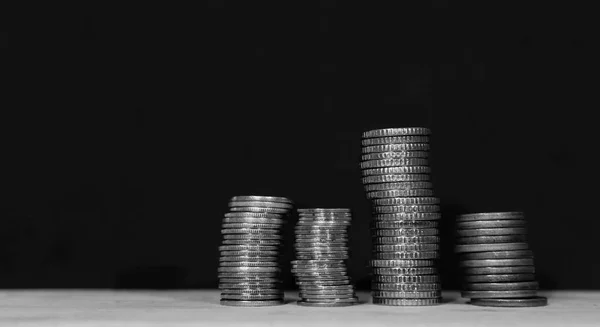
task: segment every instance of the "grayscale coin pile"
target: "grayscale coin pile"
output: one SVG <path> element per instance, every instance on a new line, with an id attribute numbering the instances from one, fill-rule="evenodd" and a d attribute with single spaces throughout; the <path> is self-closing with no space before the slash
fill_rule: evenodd
<path id="1" fill-rule="evenodd" d="M 347 273 L 345 260 L 349 258 L 348 249 L 348 229 L 351 223 L 351 213 L 349 209 L 337 209 L 314 208 L 310 209 L 298 209 L 299 220 L 295 229 L 295 248 L 297 260 L 292 261 L 292 271 L 300 290 L 300 299 L 297 303 L 302 306 L 321 307 L 333 307 L 350 306 L 358 302 L 353 285 Z"/>
<path id="2" fill-rule="evenodd" d="M 522 212 L 495 212 L 493 213 L 479 213 L 462 215 L 457 218 L 457 227 L 456 252 L 460 254 L 460 263 L 463 273 L 463 288 L 461 294 L 463 298 L 470 298 L 470 304 L 481 306 L 508 307 L 527 307 L 547 305 L 547 298 L 537 296 L 538 286 L 535 275 L 534 257 L 527 241 L 526 221 Z"/>
<path id="3" fill-rule="evenodd" d="M 394 128 L 373 130 L 363 133 L 361 170 L 367 198 L 371 200 L 373 209 L 372 233 L 373 239 L 373 259 L 371 263 L 373 304 L 397 306 L 418 306 L 435 305 L 441 303 L 441 287 L 437 264 L 439 256 L 439 239 L 438 222 L 441 217 L 439 210 L 439 199 L 434 197 L 428 164 L 430 129 L 416 127 L 414 128 Z"/>
<path id="4" fill-rule="evenodd" d="M 280 273 L 280 248 L 282 241 L 282 228 L 288 214 L 293 206 L 292 200 L 282 197 L 260 196 L 235 196 L 229 202 L 229 212 L 225 214 L 222 227 L 223 240 L 220 248 L 220 262 L 218 270 L 219 286 L 221 293 L 221 304 L 229 306 L 244 306 L 249 307 L 268 306 L 284 304 L 284 294 L 282 288 Z"/>

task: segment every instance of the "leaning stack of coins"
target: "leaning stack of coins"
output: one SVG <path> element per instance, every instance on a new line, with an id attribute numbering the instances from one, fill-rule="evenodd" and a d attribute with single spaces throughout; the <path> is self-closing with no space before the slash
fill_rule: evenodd
<path id="1" fill-rule="evenodd" d="M 374 304 L 400 306 L 434 305 L 441 303 L 441 288 L 437 266 L 439 251 L 438 221 L 441 216 L 439 209 L 439 199 L 434 196 L 430 179 L 428 162 L 430 129 L 418 128 L 393 128 L 367 131 L 363 134 L 361 167 L 367 198 L 371 200 L 373 205 L 373 225 L 372 231 L 374 246 L 373 260 L 371 260 L 372 274 L 372 295 Z"/>
<path id="2" fill-rule="evenodd" d="M 285 218 L 293 206 L 292 201 L 282 197 L 256 196 L 235 196 L 229 202 L 230 212 L 226 213 L 222 227 L 223 241 L 220 247 L 220 264 L 218 269 L 219 285 L 221 292 L 221 304 L 231 306 L 246 306 L 250 307 L 280 305 L 284 303 L 284 296 L 281 282 L 279 260 L 282 237 L 281 233 Z"/>
<path id="3" fill-rule="evenodd" d="M 482 306 L 513 307 L 520 307 L 543 306 L 547 304 L 547 298 L 537 296 L 538 285 L 535 276 L 534 258 L 527 241 L 526 221 L 522 212 L 498 212 L 494 213 L 481 213 L 461 215 L 457 219 L 457 227 L 456 252 L 461 254 L 460 265 L 463 270 L 463 284 L 462 297 L 470 298 L 470 304 Z"/>
<path id="4" fill-rule="evenodd" d="M 347 273 L 345 261 L 348 257 L 348 241 L 347 232 L 351 222 L 351 213 L 349 209 L 334 209 L 315 208 L 311 209 L 298 209 L 299 215 L 299 220 L 295 230 L 296 237 L 295 246 L 297 260 L 292 262 L 292 270 L 300 290 L 300 299 L 297 303 L 302 306 L 323 307 L 335 307 L 348 306 L 357 303 L 358 299 L 355 294 L 355 290 Z"/>

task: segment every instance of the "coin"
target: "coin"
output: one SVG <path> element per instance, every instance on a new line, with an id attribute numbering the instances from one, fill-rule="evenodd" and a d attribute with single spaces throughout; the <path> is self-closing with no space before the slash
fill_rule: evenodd
<path id="1" fill-rule="evenodd" d="M 521 290 L 538 290 L 539 286 L 538 281 L 529 281 L 525 282 L 510 282 L 488 283 L 465 283 L 463 286 L 463 290 L 468 291 L 498 291 Z"/>
<path id="2" fill-rule="evenodd" d="M 408 298 L 412 299 L 427 298 L 437 298 L 441 296 L 441 291 L 434 291 L 412 292 L 390 291 L 372 291 L 371 293 L 374 298 L 390 298 L 397 299 Z"/>
<path id="3" fill-rule="evenodd" d="M 276 267 L 278 266 L 278 262 L 274 261 L 220 261 L 219 267 Z"/>
<path id="4" fill-rule="evenodd" d="M 502 274 L 535 274 L 535 266 L 509 266 L 511 267 L 503 266 L 499 266 L 497 267 L 483 267 L 463 268 L 463 275 L 481 275 Z"/>
<path id="5" fill-rule="evenodd" d="M 224 272 L 222 273 L 233 272 L 231 273 L 240 272 L 280 272 L 280 269 L 276 267 L 219 267 L 218 270 L 219 273 Z"/>
<path id="6" fill-rule="evenodd" d="M 220 304 L 225 306 L 246 307 L 256 307 L 271 306 L 282 305 L 286 303 L 282 299 L 278 299 L 276 300 L 249 300 L 251 301 L 245 300 L 247 301 L 241 300 L 222 300 L 221 299 Z"/>
<path id="7" fill-rule="evenodd" d="M 400 275 L 396 276 L 390 275 L 377 275 L 372 277 L 372 283 L 422 283 L 426 284 L 435 283 L 439 283 L 440 279 L 438 275 Z"/>
<path id="8" fill-rule="evenodd" d="M 376 199 L 372 201 L 376 205 L 386 206 L 405 205 L 431 205 L 439 203 L 439 198 L 435 197 L 398 197 L 394 198 L 388 198 Z"/>
<path id="9" fill-rule="evenodd" d="M 475 244 L 498 243 L 513 243 L 526 242 L 527 240 L 526 235 L 497 235 L 493 236 L 482 236 L 464 237 L 460 237 L 456 239 L 456 244 Z"/>
<path id="10" fill-rule="evenodd" d="M 436 274 L 436 277 L 438 272 L 437 268 L 433 267 L 410 267 L 406 268 L 398 267 L 385 267 L 381 268 L 374 267 L 372 270 L 373 275 L 377 276 L 378 275 L 391 275 L 395 276 L 418 275 L 431 275 Z"/>
<path id="11" fill-rule="evenodd" d="M 273 246 L 280 245 L 281 241 L 280 240 L 268 239 L 224 239 L 221 244 L 228 245 L 238 245 L 259 246 Z"/>
<path id="12" fill-rule="evenodd" d="M 274 255 L 270 255 L 270 256 L 265 255 L 243 256 L 224 256 L 222 255 L 219 260 L 223 262 L 231 262 L 229 261 L 239 262 L 243 261 L 250 262 L 263 262 L 272 261 L 270 262 L 278 261 L 279 257 L 279 253 Z"/>
<path id="13" fill-rule="evenodd" d="M 362 179 L 363 184 L 384 183 L 397 182 L 420 181 L 429 181 L 431 177 L 427 174 L 390 174 L 388 175 L 375 175 L 364 177 Z"/>
<path id="14" fill-rule="evenodd" d="M 234 289 L 243 289 L 258 290 L 279 289 L 280 285 L 280 283 L 275 282 L 269 283 L 265 282 L 261 282 L 259 283 L 219 283 L 219 289 L 223 290 Z"/>
<path id="15" fill-rule="evenodd" d="M 439 224 L 437 221 L 427 221 L 421 220 L 423 221 L 407 220 L 383 220 L 381 221 L 374 221 L 373 226 L 374 230 L 387 229 L 408 229 L 412 228 L 417 229 L 437 228 Z M 434 214 L 439 215 L 440 214 Z"/>
<path id="16" fill-rule="evenodd" d="M 409 243 L 404 243 L 402 244 L 375 244 L 373 247 L 375 252 L 394 252 L 415 251 L 438 251 L 440 246 L 437 244 L 431 244 Z"/>
<path id="17" fill-rule="evenodd" d="M 384 137 L 392 136 L 415 135 L 430 135 L 431 131 L 427 128 L 415 127 L 408 127 L 406 128 L 389 128 L 372 130 L 364 132 L 363 131 L 362 138 Z"/>
<path id="18" fill-rule="evenodd" d="M 378 252 L 374 253 L 373 257 L 374 259 L 391 260 L 406 260 L 435 259 L 439 258 L 439 251 L 406 251 L 404 252 Z"/>
<path id="19" fill-rule="evenodd" d="M 246 212 L 267 213 L 277 213 L 281 214 L 288 213 L 289 209 L 281 208 L 263 207 L 259 207 L 253 206 L 255 207 L 230 207 L 230 211 L 235 212 Z"/>
<path id="20" fill-rule="evenodd" d="M 264 246 L 256 245 L 223 245 L 218 247 L 220 251 L 243 252 L 251 252 L 272 251 L 276 251 L 280 248 L 278 246 L 274 246 L 262 245 Z"/>
<path id="21" fill-rule="evenodd" d="M 384 291 L 412 292 L 441 291 L 441 284 L 437 283 L 371 283 L 371 290 Z"/>
<path id="22" fill-rule="evenodd" d="M 467 275 L 463 277 L 463 281 L 467 283 L 491 283 L 512 282 L 516 282 L 535 281 L 535 274 L 493 274 L 491 275 Z"/>
<path id="23" fill-rule="evenodd" d="M 221 232 L 223 234 L 279 234 L 280 232 L 279 230 L 275 229 L 257 229 L 245 228 L 235 229 L 231 228 L 229 229 L 222 229 Z"/>
<path id="24" fill-rule="evenodd" d="M 482 228 L 480 229 L 461 229 L 457 230 L 457 235 L 460 237 L 467 237 L 486 236 L 509 235 L 524 235 L 528 232 L 526 228 Z"/>
<path id="25" fill-rule="evenodd" d="M 395 190 L 432 189 L 432 183 L 428 181 L 415 181 L 413 182 L 396 182 L 390 183 L 368 184 L 364 185 L 365 191 L 368 192 L 376 191 Z"/>
<path id="26" fill-rule="evenodd" d="M 269 277 L 258 277 L 254 276 L 256 277 L 248 277 L 226 278 L 221 278 L 219 279 L 219 283 L 228 284 L 271 284 L 276 283 L 278 284 L 282 282 L 279 278 Z"/>
<path id="27" fill-rule="evenodd" d="M 521 212 L 490 212 L 488 213 L 483 213 L 465 214 L 457 216 L 457 221 L 472 221 L 493 220 L 511 220 L 515 219 L 517 220 L 524 219 L 524 214 Z"/>
<path id="28" fill-rule="evenodd" d="M 272 213 L 268 213 L 246 212 L 227 212 L 229 213 L 225 213 L 225 217 L 228 218 L 233 218 L 256 219 L 269 219 L 277 222 L 281 222 L 284 215 Z"/>
<path id="29" fill-rule="evenodd" d="M 382 145 L 402 143 L 427 143 L 430 139 L 426 136 L 389 136 L 391 137 L 372 138 L 362 139 L 362 146 Z"/>
<path id="30" fill-rule="evenodd" d="M 526 223 L 525 220 L 487 220 L 483 221 L 472 221 L 456 222 L 456 229 L 470 229 L 499 228 L 511 228 L 526 227 Z"/>
<path id="31" fill-rule="evenodd" d="M 427 166 L 406 166 L 404 167 L 390 167 L 378 168 L 366 169 L 360 170 L 363 176 L 383 175 L 398 174 L 429 174 L 431 169 Z"/>
<path id="32" fill-rule="evenodd" d="M 473 305 L 481 306 L 496 307 L 530 307 L 547 306 L 548 302 L 546 297 L 540 297 L 537 296 L 533 297 L 525 298 L 503 299 L 487 299 L 482 298 L 478 299 L 471 299 L 469 303 Z"/>
<path id="33" fill-rule="evenodd" d="M 361 155 L 361 160 L 364 161 L 375 160 L 390 159 L 416 158 L 426 158 L 430 155 L 428 151 L 387 151 L 389 152 L 370 153 Z"/>
<path id="34" fill-rule="evenodd" d="M 537 295 L 537 290 L 513 290 L 509 291 L 461 291 L 461 296 L 465 298 L 516 298 L 533 297 Z"/>
<path id="35" fill-rule="evenodd" d="M 413 267 L 426 267 L 435 266 L 435 261 L 431 260 L 381 260 L 375 259 L 370 261 L 371 267 L 400 267 L 404 268 Z"/>
<path id="36" fill-rule="evenodd" d="M 461 254 L 461 260 L 469 260 L 490 259 L 503 259 L 526 258 L 533 258 L 533 252 L 530 250 L 515 250 L 513 251 L 503 251 L 481 252 L 474 252 Z"/>
<path id="37" fill-rule="evenodd" d="M 362 153 L 377 153 L 384 152 L 407 151 L 427 151 L 431 148 L 428 143 L 401 143 L 397 144 L 387 144 L 383 145 L 363 146 L 362 149 Z"/>
<path id="38" fill-rule="evenodd" d="M 411 166 L 424 166 L 428 165 L 428 158 L 394 158 L 392 159 L 385 159 L 362 161 L 359 166 L 363 169 L 369 169 L 383 167 Z"/>
<path id="39" fill-rule="evenodd" d="M 289 199 L 285 197 L 269 196 L 247 195 L 249 196 L 235 196 L 230 199 L 230 201 L 250 201 L 269 202 L 275 202 L 292 203 L 292 200 Z"/>
<path id="40" fill-rule="evenodd" d="M 272 224 L 250 223 L 224 223 L 222 226 L 223 229 L 258 229 L 277 230 L 281 229 L 282 225 L 280 224 Z"/>
<path id="41" fill-rule="evenodd" d="M 373 297 L 372 303 L 377 305 L 398 306 L 427 306 L 436 305 L 441 303 L 441 297 L 433 298 L 422 299 L 404 298 L 396 298 L 392 299 L 388 298 L 379 298 Z"/>
<path id="42" fill-rule="evenodd" d="M 403 224 L 410 223 L 421 223 L 421 221 L 430 220 L 437 220 L 441 218 L 441 213 L 419 213 L 413 212 L 411 213 L 391 213 L 377 214 L 373 215 L 373 219 L 375 223 L 392 221 L 396 222 L 402 220 Z"/>
<path id="43" fill-rule="evenodd" d="M 224 300 L 278 300 L 283 298 L 283 293 L 273 294 L 243 294 L 227 293 L 221 292 L 221 299 Z"/>
<path id="44" fill-rule="evenodd" d="M 394 189 L 392 190 L 375 191 L 367 192 L 366 195 L 367 199 L 385 198 L 402 197 L 429 197 L 434 195 L 433 189 Z M 380 184 L 369 184 L 372 185 L 382 185 Z"/>
<path id="45" fill-rule="evenodd" d="M 421 243 L 419 244 L 428 243 L 439 243 L 440 239 L 438 236 L 399 236 L 395 237 L 373 237 L 373 244 L 407 244 Z"/>
<path id="46" fill-rule="evenodd" d="M 292 204 L 280 202 L 270 202 L 250 201 L 230 201 L 228 205 L 231 207 L 254 207 L 277 208 L 290 209 L 294 206 Z"/>
<path id="47" fill-rule="evenodd" d="M 347 213 L 351 212 L 351 210 L 347 208 L 300 208 L 296 210 L 300 213 L 316 213 L 320 212 L 331 213 Z"/>
<path id="48" fill-rule="evenodd" d="M 354 304 L 358 301 L 354 302 L 341 302 L 337 301 L 321 302 L 309 302 L 302 300 L 300 300 L 296 302 L 296 303 L 301 306 L 312 307 L 343 307 L 355 305 Z"/>
<path id="49" fill-rule="evenodd" d="M 490 259 L 468 260 L 463 260 L 459 263 L 461 267 L 486 267 L 509 266 L 533 266 L 533 259 L 529 258 L 523 259 Z"/>
<path id="50" fill-rule="evenodd" d="M 415 236 L 430 236 L 439 234 L 439 230 L 436 228 L 398 228 L 396 229 L 376 229 L 373 231 L 373 235 L 379 237 L 393 237 L 410 236 L 408 237 Z"/>
<path id="51" fill-rule="evenodd" d="M 460 244 L 455 246 L 455 252 L 459 253 L 464 252 L 479 252 L 502 251 L 523 250 L 527 250 L 529 247 L 528 243 L 497 243 L 493 244 Z"/>
<path id="52" fill-rule="evenodd" d="M 247 240 L 251 239 L 264 240 L 279 240 L 283 238 L 283 236 L 279 234 L 269 234 L 256 233 L 252 234 L 224 234 L 223 237 L 224 240 Z"/>

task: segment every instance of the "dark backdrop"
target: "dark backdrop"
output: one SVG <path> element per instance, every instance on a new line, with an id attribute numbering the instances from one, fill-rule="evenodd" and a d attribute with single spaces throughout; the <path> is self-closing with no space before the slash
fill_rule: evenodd
<path id="1" fill-rule="evenodd" d="M 300 207 L 348 207 L 353 210 L 350 273 L 362 287 L 368 286 L 369 230 L 370 210 L 361 185 L 359 166 L 361 132 L 372 128 L 422 126 L 433 129 L 431 166 L 436 194 L 441 198 L 443 215 L 443 287 L 458 288 L 459 280 L 452 248 L 452 224 L 458 212 L 523 210 L 527 215 L 531 247 L 535 252 L 539 279 L 543 288 L 600 288 L 597 232 L 599 227 L 591 176 L 597 166 L 593 113 L 597 108 L 593 63 L 597 59 L 585 9 L 538 7 L 507 8 L 483 7 L 476 2 L 433 1 L 418 8 L 340 4 L 333 1 L 312 2 L 299 7 L 250 2 L 211 1 L 196 8 L 78 8 L 34 18 L 23 41 L 34 49 L 20 53 L 29 63 L 13 81 L 15 100 L 3 109 L 5 128 L 0 229 L 0 287 L 75 287 L 180 288 L 215 287 L 221 220 L 230 196 L 248 194 L 288 196 Z M 292 218 L 286 233 L 287 257 L 292 257 Z M 289 272 L 285 283 L 294 285 Z"/>

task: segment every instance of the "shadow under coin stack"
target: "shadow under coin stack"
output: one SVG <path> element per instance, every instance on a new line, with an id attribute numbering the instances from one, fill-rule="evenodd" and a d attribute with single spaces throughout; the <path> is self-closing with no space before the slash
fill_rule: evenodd
<path id="1" fill-rule="evenodd" d="M 470 304 L 481 306 L 508 307 L 527 307 L 547 305 L 547 298 L 537 296 L 538 284 L 535 278 L 534 256 L 527 242 L 526 222 L 522 212 L 498 212 L 496 213 L 479 213 L 462 215 L 457 218 L 457 227 L 456 252 L 461 254 L 460 259 L 460 265 L 463 271 L 463 282 L 462 297 L 471 299 Z"/>
<path id="2" fill-rule="evenodd" d="M 282 238 L 281 232 L 286 217 L 293 205 L 291 200 L 281 197 L 255 196 L 235 196 L 229 202 L 230 212 L 225 214 L 222 227 L 223 240 L 220 249 L 220 262 L 218 270 L 219 286 L 221 293 L 221 304 L 231 306 L 244 306 L 249 307 L 268 306 L 284 304 L 284 295 L 281 282 L 279 261 Z"/>
<path id="3" fill-rule="evenodd" d="M 373 237 L 372 284 L 373 304 L 397 306 L 418 306 L 435 305 L 441 303 L 441 288 L 437 266 L 439 255 L 439 242 L 438 221 L 441 216 L 439 212 L 439 199 L 434 196 L 430 180 L 428 162 L 430 129 L 417 127 L 415 128 L 393 128 L 367 131 L 363 134 L 361 170 L 367 198 L 371 200 L 373 207 L 372 233 Z"/>
<path id="4" fill-rule="evenodd" d="M 298 209 L 299 220 L 295 230 L 296 237 L 295 246 L 297 260 L 292 262 L 292 271 L 300 290 L 300 298 L 297 305 L 316 307 L 339 307 L 352 305 L 358 302 L 353 285 L 347 273 L 345 261 L 348 257 L 348 239 L 347 234 L 351 221 L 351 214 L 349 209 L 330 209 L 315 208 L 311 209 Z"/>

